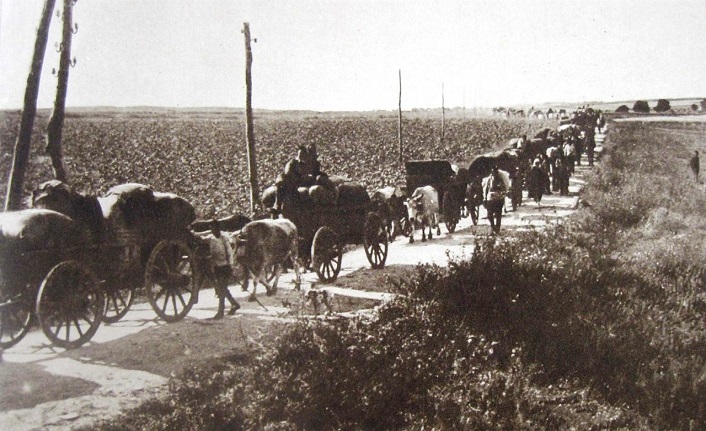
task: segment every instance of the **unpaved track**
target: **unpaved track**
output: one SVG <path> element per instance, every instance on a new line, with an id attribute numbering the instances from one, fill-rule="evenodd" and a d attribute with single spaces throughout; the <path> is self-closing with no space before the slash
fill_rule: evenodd
<path id="1" fill-rule="evenodd" d="M 137 405 L 143 400 L 157 393 L 166 386 L 168 372 L 154 373 L 159 357 L 153 358 L 148 365 L 138 359 L 144 346 L 138 339 L 150 328 L 176 328 L 180 325 L 199 325 L 219 331 L 218 323 L 207 320 L 217 310 L 217 302 L 214 295 L 203 291 L 198 302 L 184 322 L 167 326 L 155 319 L 154 313 L 147 304 L 138 304 L 118 323 L 100 328 L 90 343 L 77 351 L 64 353 L 63 349 L 53 348 L 39 330 L 33 331 L 18 345 L 4 353 L 0 373 L 0 391 L 14 396 L 5 396 L 5 403 L 0 402 L 0 430 L 70 430 L 112 416 Z M 414 245 L 400 237 L 390 245 L 386 265 L 428 263 L 445 265 L 450 257 L 462 257 L 472 252 L 476 235 L 490 235 L 490 228 L 482 208 L 479 226 L 472 226 L 470 218 L 462 219 L 453 235 L 449 235 L 442 223 L 442 235 L 426 242 L 420 242 L 420 233 L 416 232 Z M 554 194 L 543 198 L 540 207 L 526 199 L 517 211 L 503 215 L 503 230 L 528 229 L 556 222 L 575 211 L 586 173 L 591 170 L 585 165 L 578 166 L 570 185 L 571 196 L 563 197 Z M 287 308 L 283 306 L 268 306 L 266 311 L 255 303 L 243 302 L 236 316 L 225 318 L 226 323 L 245 322 L 249 319 L 288 321 Z M 325 288 L 337 295 L 383 301 L 391 294 L 322 285 L 317 280 L 314 273 L 303 274 L 303 290 Z M 105 346 L 114 346 L 117 341 L 122 346 L 134 346 L 135 362 L 128 365 L 112 363 L 107 352 L 100 356 L 100 350 Z M 360 247 L 344 255 L 341 276 L 369 266 L 363 251 Z M 192 355 L 198 340 L 179 339 L 184 348 L 176 352 L 164 352 L 165 355 Z M 46 394 L 47 400 L 22 409 L 22 396 L 41 399 L 41 393 Z M 293 289 L 293 275 L 285 274 L 281 280 L 281 288 Z M 243 298 L 246 294 L 233 286 L 234 295 Z M 598 134 L 597 141 L 599 150 L 605 135 Z M 158 350 L 162 347 L 157 344 L 146 348 Z M 175 330 L 171 335 L 180 336 Z"/>

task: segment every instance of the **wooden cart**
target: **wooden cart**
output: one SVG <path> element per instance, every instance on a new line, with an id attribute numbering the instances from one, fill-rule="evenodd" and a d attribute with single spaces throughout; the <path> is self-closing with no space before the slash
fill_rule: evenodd
<path id="1" fill-rule="evenodd" d="M 282 216 L 292 221 L 297 227 L 300 239 L 300 247 L 299 254 L 302 259 L 307 260 L 322 282 L 332 282 L 338 277 L 341 267 L 344 246 L 350 244 L 363 244 L 366 256 L 372 268 L 382 268 L 385 264 L 388 252 L 388 239 L 382 218 L 375 211 L 368 194 L 364 192 L 362 198 L 352 202 L 341 199 L 328 205 L 320 205 L 298 201 L 297 199 L 286 199 L 282 209 Z"/>

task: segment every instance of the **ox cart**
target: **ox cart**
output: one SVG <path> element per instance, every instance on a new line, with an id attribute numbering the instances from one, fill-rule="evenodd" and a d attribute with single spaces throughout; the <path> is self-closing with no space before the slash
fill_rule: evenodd
<path id="1" fill-rule="evenodd" d="M 46 336 L 54 345 L 64 348 L 76 348 L 89 341 L 102 323 L 114 323 L 126 314 L 134 302 L 138 288 L 143 287 L 146 298 L 158 316 L 169 323 L 182 319 L 197 301 L 201 262 L 204 257 L 203 245 L 188 229 L 190 205 L 174 195 L 157 193 L 147 188 L 141 189 L 142 196 L 117 188 L 104 197 L 94 198 L 101 218 L 99 225 L 93 225 L 76 212 L 71 217 L 48 208 L 72 208 L 56 204 L 71 194 L 57 197 L 57 190 L 52 186 L 33 204 L 40 208 L 0 214 L 0 348 L 8 348 L 21 341 L 36 320 Z M 174 213 L 173 199 L 179 200 L 178 207 L 187 208 L 186 217 Z"/>
<path id="2" fill-rule="evenodd" d="M 336 194 L 331 198 L 318 203 L 307 198 L 306 192 L 300 189 L 299 195 L 286 197 L 281 212 L 282 216 L 290 220 L 296 225 L 299 236 L 299 256 L 308 262 L 321 281 L 332 282 L 338 277 L 341 267 L 344 246 L 351 244 L 363 244 L 366 256 L 372 268 L 382 268 L 385 264 L 388 252 L 388 237 L 383 219 L 376 211 L 376 208 L 364 187 L 354 182 L 333 179 L 331 186 Z"/>
<path id="3" fill-rule="evenodd" d="M 439 160 L 425 160 L 421 161 L 409 161 L 405 163 L 407 192 L 411 194 L 418 187 L 431 186 L 437 191 L 439 198 L 439 208 L 442 219 L 449 233 L 453 233 L 461 217 L 461 207 L 464 203 L 467 183 L 467 179 L 457 175 L 453 170 L 450 162 Z"/>

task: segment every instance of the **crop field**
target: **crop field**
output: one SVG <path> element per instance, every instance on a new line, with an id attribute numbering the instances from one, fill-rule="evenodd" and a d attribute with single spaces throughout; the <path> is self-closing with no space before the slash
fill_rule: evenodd
<path id="1" fill-rule="evenodd" d="M 115 111 L 68 112 L 64 128 L 64 154 L 71 185 L 82 193 L 101 193 L 118 183 L 135 182 L 151 185 L 157 190 L 177 193 L 194 203 L 199 217 L 249 212 L 249 188 L 245 141 L 244 117 L 239 112 L 201 111 Z M 404 184 L 404 166 L 398 158 L 397 117 L 392 114 L 268 113 L 255 114 L 254 126 L 259 183 L 261 190 L 274 182 L 288 160 L 296 155 L 297 145 L 317 144 L 323 169 L 330 174 L 342 175 L 362 183 L 371 191 L 382 186 Z M 473 157 L 524 133 L 530 135 L 546 126 L 556 126 L 555 122 L 531 120 L 504 120 L 488 118 L 451 118 L 446 120 L 444 141 L 440 140 L 441 120 L 411 114 L 403 120 L 404 160 L 433 158 L 449 160 L 465 167 Z M 50 159 L 43 151 L 48 112 L 40 112 L 35 122 L 30 160 L 25 180 L 27 196 L 36 185 L 52 178 Z M 0 192 L 5 196 L 19 121 L 19 112 L 0 112 L 0 166 L 3 176 Z"/>
<path id="2" fill-rule="evenodd" d="M 380 308 L 376 319 L 326 322 L 304 319 L 280 332 L 266 334 L 252 352 L 187 370 L 170 381 L 169 393 L 104 425 L 102 429 L 121 430 L 156 429 L 214 429 L 226 423 L 230 429 L 413 429 L 556 430 L 577 429 L 684 430 L 705 429 L 706 363 L 704 356 L 706 306 L 705 239 L 706 187 L 689 172 L 688 161 L 695 149 L 704 152 L 704 123 L 612 123 L 601 162 L 581 194 L 584 207 L 562 224 L 545 230 L 518 232 L 511 241 L 482 238 L 472 256 L 449 263 L 448 267 L 418 266 L 411 275 L 386 287 L 400 295 Z"/>

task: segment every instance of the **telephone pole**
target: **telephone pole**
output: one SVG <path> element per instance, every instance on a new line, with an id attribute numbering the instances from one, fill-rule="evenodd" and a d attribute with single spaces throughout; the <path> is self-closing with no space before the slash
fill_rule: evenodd
<path id="1" fill-rule="evenodd" d="M 246 64 L 246 103 L 245 107 L 246 129 L 246 145 L 248 161 L 250 188 L 250 206 L 251 214 L 254 214 L 256 206 L 259 202 L 259 189 L 256 162 L 255 147 L 255 142 L 253 126 L 252 103 L 252 77 L 251 79 L 252 55 L 249 22 L 244 23 L 243 31 L 245 40 Z"/>
<path id="2" fill-rule="evenodd" d="M 401 73 L 401 69 L 398 70 L 399 78 L 399 87 L 398 110 L 398 134 L 399 156 L 399 161 L 402 162 L 403 160 L 403 149 L 402 126 L 402 110 L 401 106 L 402 86 Z"/>
<path id="3" fill-rule="evenodd" d="M 71 56 L 71 50 L 72 36 L 78 27 L 73 25 L 73 8 L 75 0 L 64 0 L 62 17 L 63 21 L 62 30 L 62 41 L 60 45 L 61 52 L 59 65 L 56 94 L 53 111 L 47 127 L 46 146 L 46 151 L 50 156 L 54 173 L 54 178 L 67 184 L 68 176 L 63 160 L 62 139 L 65 112 L 65 107 L 70 68 L 75 64 L 75 58 L 72 63 Z"/>
<path id="4" fill-rule="evenodd" d="M 29 157 L 32 132 L 37 109 L 37 101 L 42 67 L 45 53 L 52 14 L 55 4 L 55 0 L 46 0 L 44 4 L 39 27 L 38 27 L 31 67 L 26 86 L 18 136 L 15 144 L 12 167 L 6 195 L 5 211 L 20 209 L 22 198 L 25 172 Z"/>
<path id="5" fill-rule="evenodd" d="M 440 140 L 442 144 L 444 143 L 445 135 L 445 116 L 444 95 L 444 84 L 442 81 L 442 116 L 441 129 L 441 133 Z"/>

